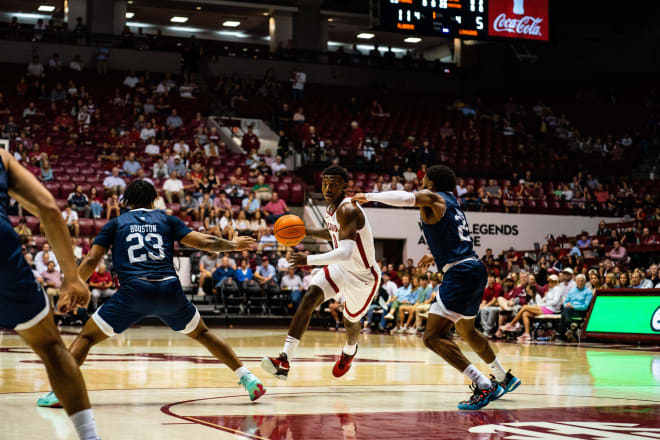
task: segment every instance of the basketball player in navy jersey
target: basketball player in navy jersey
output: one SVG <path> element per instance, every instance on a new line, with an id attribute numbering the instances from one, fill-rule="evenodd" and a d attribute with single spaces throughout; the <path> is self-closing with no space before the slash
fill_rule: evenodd
<path id="1" fill-rule="evenodd" d="M 205 346 L 215 357 L 223 362 L 237 374 L 240 383 L 248 392 L 250 400 L 256 400 L 266 392 L 263 385 L 238 359 L 230 346 L 209 331 L 196 308 L 185 296 L 173 265 L 174 242 L 178 241 L 187 246 L 210 252 L 240 251 L 252 248 L 256 241 L 250 237 L 238 237 L 231 241 L 193 231 L 179 219 L 152 208 L 158 193 L 153 185 L 145 180 L 137 179 L 126 186 L 122 204 L 132 209 L 109 221 L 95 239 L 89 252 L 80 265 L 79 272 L 82 279 L 88 279 L 111 247 L 113 261 L 120 283 L 120 288 L 92 317 L 72 344 L 70 350 L 78 365 L 82 365 L 91 347 L 123 331 L 146 316 L 156 316 L 172 329 L 188 336 Z M 38 406 L 58 407 L 58 399 L 50 393 L 39 399 Z"/>
<path id="2" fill-rule="evenodd" d="M 7 212 L 10 196 L 31 212 L 39 216 L 49 242 L 64 274 L 57 308 L 64 313 L 86 304 L 89 298 L 89 291 L 79 276 L 71 246 L 70 234 L 52 195 L 4 149 L 0 149 L 0 257 L 0 328 L 14 329 L 36 353 L 44 363 L 51 385 L 61 399 L 62 405 L 71 419 L 81 440 L 94 440 L 99 438 L 83 378 L 75 361 L 64 345 L 56 328 L 48 300 L 35 279 L 32 272 L 23 255 L 21 243 L 10 222 Z"/>
<path id="3" fill-rule="evenodd" d="M 361 202 L 377 202 L 393 206 L 419 208 L 423 232 L 432 253 L 420 259 L 419 266 L 427 268 L 434 262 L 443 274 L 443 280 L 435 302 L 431 306 L 424 336 L 424 344 L 473 381 L 473 394 L 469 399 L 458 404 L 458 409 L 469 410 L 479 409 L 518 387 L 521 381 L 503 368 L 484 335 L 475 329 L 474 324 L 487 280 L 487 271 L 475 253 L 466 218 L 453 192 L 457 181 L 454 172 L 450 167 L 437 165 L 429 168 L 422 182 L 423 190 L 413 193 L 402 191 L 393 191 L 378 193 L 356 194 L 352 199 Z M 457 332 L 491 368 L 494 375 L 489 379 L 466 358 L 449 334 L 453 324 Z"/>

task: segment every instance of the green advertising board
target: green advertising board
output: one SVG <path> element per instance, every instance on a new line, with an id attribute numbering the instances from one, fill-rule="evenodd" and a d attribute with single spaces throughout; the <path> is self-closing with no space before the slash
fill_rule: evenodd
<path id="1" fill-rule="evenodd" d="M 653 289 L 653 291 L 637 291 L 633 290 L 623 291 L 619 293 L 615 291 L 603 291 L 597 292 L 588 314 L 588 320 L 585 330 L 588 337 L 608 339 L 616 339 L 635 340 L 635 336 L 640 336 L 639 341 L 649 340 L 654 341 L 660 340 L 660 290 Z"/>

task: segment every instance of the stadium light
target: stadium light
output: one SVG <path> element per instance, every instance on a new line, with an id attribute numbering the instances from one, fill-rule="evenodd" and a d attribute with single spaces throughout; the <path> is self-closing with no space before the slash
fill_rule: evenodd
<path id="1" fill-rule="evenodd" d="M 188 17 L 175 16 L 170 18 L 170 21 L 176 23 L 184 23 L 188 21 Z"/>
<path id="2" fill-rule="evenodd" d="M 134 17 L 135 13 L 133 12 L 126 12 L 125 14 L 125 18 L 128 19 L 130 19 Z"/>
<path id="3" fill-rule="evenodd" d="M 228 20 L 223 22 L 223 26 L 228 27 L 235 28 L 239 26 L 240 25 L 240 21 L 230 20 Z"/>
<path id="4" fill-rule="evenodd" d="M 422 39 L 418 37 L 407 37 L 409 38 L 405 38 L 404 41 L 405 43 L 409 43 L 413 44 L 418 43 L 422 41 Z"/>
<path id="5" fill-rule="evenodd" d="M 375 37 L 376 36 L 372 33 L 359 33 L 361 34 L 357 34 L 357 38 L 362 39 L 371 39 Z"/>
<path id="6" fill-rule="evenodd" d="M 38 11 L 45 12 L 52 12 L 55 10 L 55 6 L 49 5 L 41 5 L 38 7 Z"/>

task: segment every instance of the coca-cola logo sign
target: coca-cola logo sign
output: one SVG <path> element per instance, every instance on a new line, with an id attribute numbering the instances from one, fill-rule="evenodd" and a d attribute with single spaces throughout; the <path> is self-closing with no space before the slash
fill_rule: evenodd
<path id="1" fill-rule="evenodd" d="M 490 0 L 489 5 L 489 27 L 488 32 L 490 36 L 513 38 L 530 39 L 549 41 L 548 0 Z"/>

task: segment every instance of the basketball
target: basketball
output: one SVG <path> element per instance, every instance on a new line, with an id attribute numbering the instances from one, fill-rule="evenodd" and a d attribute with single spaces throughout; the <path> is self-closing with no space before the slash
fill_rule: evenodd
<path id="1" fill-rule="evenodd" d="M 277 220 L 273 228 L 273 232 L 278 242 L 285 246 L 294 246 L 301 242 L 306 233 L 304 222 L 301 218 L 295 215 L 284 215 Z"/>

